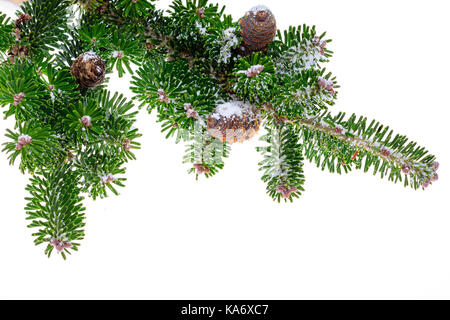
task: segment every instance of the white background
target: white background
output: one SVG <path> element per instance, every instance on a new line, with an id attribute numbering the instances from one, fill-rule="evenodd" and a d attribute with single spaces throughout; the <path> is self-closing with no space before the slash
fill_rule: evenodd
<path id="1" fill-rule="evenodd" d="M 143 134 L 141 150 L 137 152 L 138 160 L 128 165 L 128 181 L 120 196 L 94 202 L 88 199 L 86 236 L 78 253 L 74 253 L 66 262 L 56 255 L 49 259 L 43 254 L 43 246 L 35 247 L 25 219 L 24 207 L 28 177 L 21 175 L 17 167 L 9 167 L 5 153 L 0 155 L 0 195 L 1 199 L 0 246 L 0 298 L 118 298 L 173 299 L 375 299 L 450 298 L 449 132 L 449 78 L 450 66 L 448 33 L 450 26 L 448 1 L 396 1 L 388 0 L 366 1 L 283 1 L 266 0 L 265 4 L 273 10 L 281 29 L 304 23 L 317 25 L 319 31 L 327 31 L 333 42 L 328 46 L 336 53 L 329 68 L 334 72 L 342 86 L 335 109 L 362 114 L 375 118 L 424 145 L 437 156 L 441 164 L 440 181 L 425 191 L 413 191 L 361 172 L 340 176 L 321 171 L 310 164 L 306 165 L 306 193 L 293 204 L 276 204 L 267 196 L 257 168 L 259 156 L 254 149 L 258 141 L 235 146 L 223 172 L 209 181 L 196 182 L 181 163 L 183 147 L 165 140 L 155 119 L 142 110 L 137 125 Z M 221 0 L 227 7 L 227 12 L 238 18 L 256 3 L 252 0 Z M 129 78 L 113 80 L 113 89 L 125 92 Z M 13 126 L 11 119 L 0 123 L 0 133 Z M 160 1 L 159 7 L 167 7 L 169 1 Z M 2 133 L 0 143 L 7 141 Z"/>

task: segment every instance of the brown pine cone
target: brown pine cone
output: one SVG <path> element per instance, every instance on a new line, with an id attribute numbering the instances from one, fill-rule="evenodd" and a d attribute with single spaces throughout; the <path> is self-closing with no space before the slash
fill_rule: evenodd
<path id="1" fill-rule="evenodd" d="M 276 21 L 274 16 L 268 8 L 263 6 L 257 6 L 248 11 L 240 20 L 242 43 L 242 55 L 249 55 L 253 52 L 263 51 L 267 49 L 268 46 L 275 36 L 277 31 Z"/>
<path id="2" fill-rule="evenodd" d="M 90 51 L 82 54 L 75 60 L 71 67 L 71 73 L 77 80 L 79 84 L 86 88 L 94 88 L 103 83 L 105 77 L 106 69 L 104 61 L 94 52 Z"/>
<path id="3" fill-rule="evenodd" d="M 15 26 L 18 27 L 24 23 L 25 23 L 31 20 L 31 16 L 28 14 L 20 14 L 16 20 L 15 21 Z"/>
<path id="4" fill-rule="evenodd" d="M 207 120 L 207 128 L 212 137 L 213 136 L 223 142 L 234 143 L 238 142 L 242 143 L 252 138 L 256 135 L 260 128 L 261 119 L 259 114 L 255 108 L 238 101 L 231 101 L 218 106 L 209 116 Z"/>

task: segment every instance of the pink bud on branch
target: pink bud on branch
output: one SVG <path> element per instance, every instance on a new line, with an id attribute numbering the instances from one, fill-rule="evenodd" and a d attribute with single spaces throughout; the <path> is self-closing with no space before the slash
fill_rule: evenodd
<path id="1" fill-rule="evenodd" d="M 23 147 L 32 143 L 33 139 L 28 135 L 22 134 L 22 135 L 18 137 L 17 143 L 16 146 L 16 150 L 20 150 L 24 148 Z"/>
<path id="2" fill-rule="evenodd" d="M 428 188 L 430 184 L 431 180 L 430 179 L 426 179 L 422 184 L 423 188 Z"/>
<path id="3" fill-rule="evenodd" d="M 286 199 L 290 198 L 292 194 L 298 191 L 298 189 L 294 187 L 291 187 L 280 185 L 276 187 L 276 192 L 282 195 L 284 199 Z"/>
<path id="4" fill-rule="evenodd" d="M 83 116 L 80 120 L 83 125 L 83 126 L 87 127 L 91 127 L 92 126 L 91 117 L 87 115 Z"/>
<path id="5" fill-rule="evenodd" d="M 123 141 L 123 145 L 122 146 L 125 151 L 130 151 L 131 147 L 131 141 L 130 139 L 126 139 Z"/>
<path id="6" fill-rule="evenodd" d="M 159 97 L 158 98 L 159 102 L 168 103 L 169 103 L 169 99 L 167 95 L 163 89 L 159 89 L 158 92 L 157 91 Z"/>
<path id="7" fill-rule="evenodd" d="M 102 177 L 101 176 L 101 181 L 103 184 L 107 184 L 112 182 L 117 179 L 110 173 L 109 174 Z"/>
<path id="8" fill-rule="evenodd" d="M 15 106 L 19 105 L 25 96 L 25 94 L 26 93 L 22 92 L 18 94 L 15 94 L 13 97 L 14 104 L 13 102 L 14 106 Z"/>
<path id="9" fill-rule="evenodd" d="M 184 108 L 186 111 L 186 116 L 189 118 L 199 119 L 199 115 L 198 114 L 190 104 L 186 104 L 185 103 Z"/>
<path id="10" fill-rule="evenodd" d="M 313 39 L 313 44 L 319 47 L 322 55 L 325 55 L 325 51 L 324 50 L 327 44 L 327 41 L 323 40 L 321 40 L 319 36 L 315 36 Z"/>
<path id="11" fill-rule="evenodd" d="M 27 145 L 31 143 L 33 139 L 28 135 L 22 135 L 18 137 L 18 143 L 22 144 L 23 145 Z"/>
<path id="12" fill-rule="evenodd" d="M 205 8 L 201 7 L 203 8 L 199 8 L 197 11 L 197 15 L 201 18 L 203 18 L 201 19 L 205 18 Z"/>
<path id="13" fill-rule="evenodd" d="M 253 66 L 252 66 L 245 72 L 246 76 L 250 78 L 251 77 L 255 77 L 261 73 L 264 69 L 265 67 L 262 65 L 255 65 Z"/>
<path id="14" fill-rule="evenodd" d="M 402 168 L 403 173 L 408 174 L 411 172 L 411 167 L 408 165 L 403 165 Z"/>
<path id="15" fill-rule="evenodd" d="M 328 80 L 322 77 L 319 77 L 318 79 L 318 83 L 320 88 L 325 90 L 329 92 L 332 95 L 336 94 L 335 93 L 334 87 L 334 83 L 330 80 Z"/>
<path id="16" fill-rule="evenodd" d="M 389 157 L 391 155 L 391 151 L 387 149 L 382 149 L 381 151 L 381 155 L 385 157 Z"/>
<path id="17" fill-rule="evenodd" d="M 439 162 L 434 162 L 432 166 L 434 171 L 437 171 L 438 170 L 440 166 Z"/>
<path id="18" fill-rule="evenodd" d="M 339 134 L 343 134 L 344 132 L 344 128 L 340 125 L 338 125 L 337 127 L 336 125 L 335 132 Z"/>
<path id="19" fill-rule="evenodd" d="M 210 169 L 202 164 L 194 164 L 193 167 L 197 170 L 197 174 L 208 174 L 210 173 Z"/>
<path id="20" fill-rule="evenodd" d="M 72 248 L 72 244 L 71 243 L 56 239 L 57 238 L 54 238 L 49 241 L 50 245 L 52 245 L 57 251 L 57 252 L 61 253 L 64 249 Z"/>

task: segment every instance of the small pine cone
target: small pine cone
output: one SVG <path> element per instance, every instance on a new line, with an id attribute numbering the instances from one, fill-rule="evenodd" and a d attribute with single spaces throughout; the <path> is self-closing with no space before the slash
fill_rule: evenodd
<path id="1" fill-rule="evenodd" d="M 254 137 L 259 131 L 261 122 L 260 115 L 254 107 L 238 102 L 228 102 L 217 107 L 209 116 L 207 120 L 207 128 L 210 134 L 223 142 L 234 143 L 238 142 L 242 143 Z"/>
<path id="2" fill-rule="evenodd" d="M 103 83 L 105 77 L 106 69 L 104 61 L 94 52 L 90 51 L 80 55 L 74 62 L 71 67 L 71 73 L 77 80 L 80 85 L 86 88 L 94 88 Z"/>
<path id="3" fill-rule="evenodd" d="M 276 21 L 274 16 L 268 8 L 263 6 L 257 6 L 248 11 L 240 20 L 242 43 L 242 55 L 251 55 L 252 52 L 257 52 L 266 50 L 268 46 L 275 36 L 277 31 Z"/>
<path id="4" fill-rule="evenodd" d="M 18 27 L 24 23 L 25 23 L 31 20 L 31 16 L 28 14 L 20 14 L 16 20 L 15 21 L 15 26 Z"/>

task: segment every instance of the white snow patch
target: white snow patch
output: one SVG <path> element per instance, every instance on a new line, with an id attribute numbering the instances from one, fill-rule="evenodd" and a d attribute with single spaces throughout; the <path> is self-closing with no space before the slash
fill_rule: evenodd
<path id="1" fill-rule="evenodd" d="M 224 30 L 222 39 L 220 41 L 216 41 L 221 45 L 218 62 L 224 64 L 228 63 L 232 55 L 231 50 L 236 48 L 240 42 L 235 34 L 236 29 L 232 27 L 229 28 L 225 30 Z"/>
<path id="2" fill-rule="evenodd" d="M 250 105 L 246 104 L 241 101 L 230 101 L 219 105 L 216 107 L 215 111 L 212 116 L 217 119 L 221 117 L 229 118 L 242 116 L 242 113 L 246 110 L 250 109 L 251 107 Z"/>
<path id="3" fill-rule="evenodd" d="M 258 5 L 256 6 L 255 6 L 249 10 L 249 13 L 253 13 L 251 14 L 255 15 L 260 11 L 270 11 L 268 7 L 263 5 Z"/>
<path id="4" fill-rule="evenodd" d="M 27 140 L 31 140 L 31 137 L 30 136 L 26 134 L 23 134 L 18 137 L 18 141 L 22 140 L 27 141 Z"/>
<path id="5" fill-rule="evenodd" d="M 96 53 L 92 51 L 88 51 L 88 52 L 82 54 L 83 59 L 81 60 L 84 62 L 85 62 L 91 59 L 98 59 L 99 57 Z"/>
<path id="6" fill-rule="evenodd" d="M 114 58 L 123 58 L 124 56 L 124 55 L 123 51 L 114 51 L 112 55 Z"/>
<path id="7" fill-rule="evenodd" d="M 197 21 L 196 20 L 196 24 L 195 24 L 198 29 L 201 35 L 202 33 L 202 35 L 206 34 L 207 30 L 206 27 L 203 27 L 202 24 Z"/>
<path id="8" fill-rule="evenodd" d="M 264 69 L 265 68 L 264 65 L 261 65 L 257 64 L 259 65 L 254 65 L 249 68 L 245 73 L 247 77 L 253 77 L 259 75 Z M 238 73 L 240 73 L 239 71 Z"/>
<path id="9" fill-rule="evenodd" d="M 200 116 L 199 116 L 197 120 L 202 127 L 207 127 L 207 125 L 203 118 Z"/>

